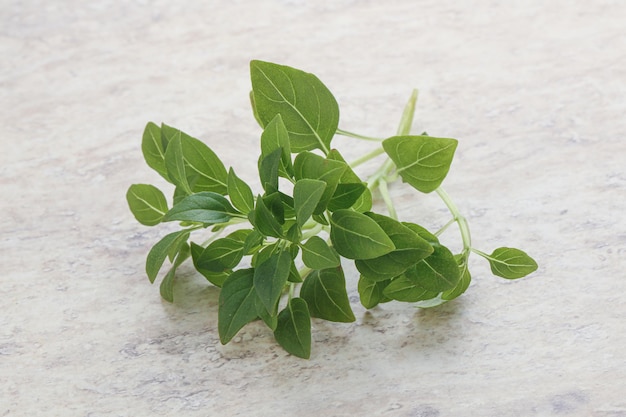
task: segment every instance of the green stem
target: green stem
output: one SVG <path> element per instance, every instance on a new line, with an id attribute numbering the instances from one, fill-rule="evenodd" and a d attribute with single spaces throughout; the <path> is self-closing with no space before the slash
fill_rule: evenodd
<path id="1" fill-rule="evenodd" d="M 364 163 L 384 153 L 384 148 L 380 147 L 356 159 L 350 163 L 348 164 L 353 168 Z"/>
<path id="2" fill-rule="evenodd" d="M 336 133 L 337 134 L 344 136 L 369 141 L 381 142 L 383 139 L 379 138 L 371 137 L 351 132 L 337 128 Z"/>
<path id="3" fill-rule="evenodd" d="M 461 235 L 463 246 L 463 254 L 467 255 L 471 249 L 472 251 L 471 242 L 471 237 L 468 223 L 465 217 L 461 215 L 456 205 L 442 187 L 436 189 L 437 193 L 446 205 L 453 216 L 453 220 L 458 224 Z"/>
<path id="4" fill-rule="evenodd" d="M 392 201 L 388 190 L 387 181 L 381 178 L 378 183 L 379 190 L 384 201 L 387 207 L 390 217 L 397 220 L 398 218 L 397 213 L 394 206 L 393 201 Z"/>

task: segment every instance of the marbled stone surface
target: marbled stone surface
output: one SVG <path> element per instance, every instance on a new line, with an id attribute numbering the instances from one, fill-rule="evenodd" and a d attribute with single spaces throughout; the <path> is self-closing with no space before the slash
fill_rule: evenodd
<path id="1" fill-rule="evenodd" d="M 619 1 L 355 1 L 82 1 L 0 0 L 0 203 L 0 283 L 0 416 L 390 416 L 415 417 L 458 416 L 626 416 L 626 273 L 626 3 Z M 146 121 L 167 122 L 203 139 L 247 180 L 254 180 L 259 131 L 248 108 L 248 60 L 268 59 L 314 72 L 333 90 L 342 110 L 341 128 L 375 136 L 391 136 L 413 86 L 421 90 L 414 131 L 460 139 L 457 156 L 444 186 L 470 220 L 475 246 L 486 251 L 505 245 L 522 247 L 537 259 L 541 268 L 527 279 L 512 282 L 492 277 L 484 260 L 472 257 L 473 284 L 462 298 L 434 310 L 420 310 L 396 302 L 366 312 L 357 301 L 355 269 L 345 266 L 356 323 L 338 324 L 314 320 L 312 358 L 307 361 L 288 356 L 260 323 L 249 324 L 231 344 L 222 347 L 216 334 L 218 292 L 189 266 L 181 267 L 174 305 L 163 302 L 143 272 L 146 251 L 172 227 L 144 228 L 131 217 L 124 196 L 130 183 L 163 183 L 142 161 L 140 136 Z M 435 195 L 421 196 L 400 185 L 391 188 L 401 216 L 435 229 L 449 220 L 444 207 Z M 352 158 L 372 149 L 372 144 L 339 137 L 336 145 Z M 459 244 L 453 230 L 442 237 L 452 246 Z"/>

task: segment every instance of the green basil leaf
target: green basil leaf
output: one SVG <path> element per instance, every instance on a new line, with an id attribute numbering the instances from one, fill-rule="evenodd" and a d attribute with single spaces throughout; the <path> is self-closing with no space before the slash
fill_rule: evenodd
<path id="1" fill-rule="evenodd" d="M 249 213 L 249 220 L 260 233 L 265 236 L 282 237 L 283 233 L 282 227 L 278 220 L 266 205 L 262 197 L 258 196 L 256 200 L 256 205 L 255 210 Z"/>
<path id="2" fill-rule="evenodd" d="M 319 202 L 314 211 L 314 214 L 321 214 L 326 208 L 336 189 L 340 179 L 347 168 L 347 164 L 334 160 L 325 158 L 310 152 L 301 152 L 296 157 L 294 161 L 294 170 L 296 180 L 307 179 L 312 179 L 324 181 L 326 183 L 326 187 Z"/>
<path id="3" fill-rule="evenodd" d="M 338 189 L 343 184 L 361 184 L 363 183 L 361 179 L 351 168 L 338 150 L 332 149 L 326 158 L 346 163 L 347 167 L 339 182 Z M 372 195 L 370 190 L 366 187 L 363 192 L 358 198 L 350 207 L 356 211 L 361 212 L 366 212 L 372 210 Z M 329 208 L 333 211 L 340 208 L 345 208 L 343 207 L 337 207 L 335 203 L 329 203 Z M 336 199 L 334 195 L 332 199 Z"/>
<path id="4" fill-rule="evenodd" d="M 246 237 L 243 248 L 244 255 L 250 255 L 258 251 L 261 247 L 263 243 L 263 235 L 256 230 L 252 230 Z"/>
<path id="5" fill-rule="evenodd" d="M 360 297 L 361 304 L 366 308 L 369 309 L 373 308 L 385 299 L 383 291 L 390 282 L 390 280 L 378 281 L 371 280 L 361 275 L 358 284 L 358 290 Z"/>
<path id="6" fill-rule="evenodd" d="M 278 177 L 280 162 L 281 164 L 282 149 L 279 148 L 267 155 L 259 157 L 259 176 L 264 190 L 268 193 L 272 193 L 278 190 Z"/>
<path id="7" fill-rule="evenodd" d="M 384 289 L 383 294 L 392 299 L 405 302 L 414 302 L 431 299 L 437 296 L 440 292 L 428 290 L 415 283 L 413 280 L 404 275 L 403 275 L 391 281 L 389 285 Z"/>
<path id="8" fill-rule="evenodd" d="M 192 242 L 191 245 L 191 254 L 194 265 L 197 271 L 201 274 L 212 284 L 216 286 L 221 288 L 225 280 L 227 279 L 231 272 L 230 271 L 214 272 L 202 268 L 197 264 L 197 260 L 202 253 L 204 249 L 203 247 Z"/>
<path id="9" fill-rule="evenodd" d="M 165 153 L 165 163 L 167 170 L 168 178 L 169 176 L 171 182 L 182 190 L 187 196 L 193 193 L 187 177 L 188 177 L 187 169 L 184 158 L 181 135 L 182 134 L 179 130 L 169 141 Z"/>
<path id="10" fill-rule="evenodd" d="M 417 224 L 413 223 L 406 222 L 402 222 L 402 224 L 409 228 L 419 236 L 428 242 L 432 244 L 439 244 L 439 239 L 425 228 Z"/>
<path id="11" fill-rule="evenodd" d="M 242 213 L 248 213 L 254 209 L 254 197 L 251 189 L 249 185 L 237 176 L 233 169 L 231 167 L 228 172 L 227 185 L 227 191 L 233 206 Z"/>
<path id="12" fill-rule="evenodd" d="M 459 281 L 455 287 L 442 293 L 441 296 L 442 299 L 448 301 L 456 298 L 463 294 L 467 289 L 471 282 L 471 277 L 468 266 L 467 258 L 468 257 L 460 254 L 455 256 L 455 260 L 456 259 L 459 266 L 460 273 L 460 277 Z"/>
<path id="13" fill-rule="evenodd" d="M 402 274 L 405 270 L 433 253 L 433 247 L 426 241 L 408 227 L 389 217 L 370 212 L 365 214 L 374 220 L 384 231 L 394 244 L 395 250 L 384 255 L 372 259 L 356 260 L 355 265 L 361 274 L 374 281 L 382 281 L 387 280 Z"/>
<path id="14" fill-rule="evenodd" d="M 292 298 L 287 305 L 284 310 L 282 310 L 278 316 L 277 325 L 274 334 L 276 340 L 286 351 L 295 356 L 306 359 L 310 358 L 311 342 L 311 324 L 309 312 L 306 301 L 300 298 Z"/>
<path id="15" fill-rule="evenodd" d="M 328 244 L 321 238 L 317 236 L 311 236 L 302 247 L 302 260 L 306 266 L 312 269 L 323 269 L 336 267 L 340 266 L 340 259 L 335 250 L 328 246 Z"/>
<path id="16" fill-rule="evenodd" d="M 396 136 L 384 140 L 382 144 L 385 151 L 394 162 L 402 179 L 421 192 L 428 193 L 434 191 L 442 183 L 448 172 L 458 143 L 456 139 L 429 137 L 431 136 Z"/>
<path id="17" fill-rule="evenodd" d="M 233 272 L 224 282 L 219 297 L 218 322 L 218 331 L 221 343 L 226 344 L 238 333 L 241 328 L 258 317 L 256 306 L 257 298 L 253 283 L 254 269 L 242 269 Z"/>
<path id="18" fill-rule="evenodd" d="M 364 214 L 349 210 L 336 210 L 332 215 L 330 237 L 334 247 L 337 252 L 344 257 L 350 259 L 370 259 L 385 255 L 395 249 L 393 242 L 380 226 L 372 219 Z"/>
<path id="19" fill-rule="evenodd" d="M 163 193 L 157 187 L 147 184 L 134 184 L 129 187 L 126 195 L 127 201 L 130 209 L 135 218 L 143 225 L 152 226 L 160 223 L 163 217 L 168 210 L 167 202 Z"/>
<path id="20" fill-rule="evenodd" d="M 190 231 L 186 230 L 182 230 L 168 234 L 164 237 L 152 247 L 147 256 L 146 263 L 146 273 L 151 283 L 153 283 L 166 258 L 172 247 L 178 247 L 189 238 Z"/>
<path id="21" fill-rule="evenodd" d="M 177 129 L 163 123 L 161 125 L 161 137 L 162 147 L 164 151 L 166 151 L 170 141 L 175 137 L 180 135 L 182 133 Z"/>
<path id="22" fill-rule="evenodd" d="M 497 276 L 509 279 L 515 279 L 523 277 L 535 271 L 538 267 L 537 263 L 528 254 L 521 250 L 514 248 L 502 247 L 494 250 L 492 254 L 484 257 L 489 261 L 492 273 Z"/>
<path id="23" fill-rule="evenodd" d="M 293 167 L 291 158 L 291 154 L 289 138 L 289 134 L 285 126 L 281 115 L 277 114 L 266 126 L 261 136 L 261 154 L 264 158 L 278 149 L 282 150 L 279 167 L 279 175 L 286 178 L 293 178 Z"/>
<path id="24" fill-rule="evenodd" d="M 232 269 L 238 265 L 243 256 L 243 243 L 226 237 L 211 242 L 194 261 L 197 268 L 212 272 L 223 272 Z"/>
<path id="25" fill-rule="evenodd" d="M 143 155 L 147 165 L 153 169 L 166 180 L 170 181 L 165 163 L 165 151 L 161 137 L 161 128 L 152 122 L 149 122 L 144 129 L 141 146 Z"/>
<path id="26" fill-rule="evenodd" d="M 340 209 L 346 209 L 350 208 L 359 201 L 360 198 L 367 189 L 366 183 L 349 183 L 345 184 L 339 183 L 333 195 L 328 204 L 328 210 L 333 211 Z"/>
<path id="27" fill-rule="evenodd" d="M 337 322 L 354 322 L 355 318 L 351 308 L 346 289 L 346 284 L 343 270 L 339 267 L 320 270 L 314 270 L 307 276 L 302 285 L 300 292 L 300 296 L 305 300 L 310 307 L 310 313 L 312 317 L 317 317 L 325 320 Z"/>
<path id="28" fill-rule="evenodd" d="M 205 144 L 201 141 L 186 134 L 181 131 L 181 141 L 183 157 L 186 165 L 185 171 L 187 176 L 191 178 L 192 190 L 194 193 L 206 191 L 214 192 L 223 195 L 227 194 L 227 179 L 228 175 L 225 167 L 222 162 L 214 152 Z"/>
<path id="29" fill-rule="evenodd" d="M 163 299 L 171 303 L 174 301 L 173 287 L 175 279 L 175 274 L 177 269 L 179 265 L 189 257 L 190 253 L 189 245 L 185 242 L 180 248 L 179 252 L 176 257 L 172 266 L 162 281 L 160 285 L 160 293 Z"/>
<path id="30" fill-rule="evenodd" d="M 274 253 L 266 260 L 258 264 L 254 270 L 254 286 L 257 294 L 261 300 L 267 311 L 271 313 L 279 298 L 290 274 L 291 261 L 292 261 L 289 251 L 285 250 L 280 250 Z"/>
<path id="31" fill-rule="evenodd" d="M 264 321 L 264 322 L 272 331 L 276 330 L 278 322 L 278 311 L 277 313 L 278 306 L 278 302 L 272 310 L 271 313 L 267 311 L 264 305 L 261 301 L 257 295 L 256 300 L 256 311 L 259 318 Z"/>
<path id="32" fill-rule="evenodd" d="M 307 178 L 298 180 L 295 184 L 293 192 L 294 198 L 294 207 L 296 214 L 297 223 L 301 228 L 311 216 L 315 210 L 326 188 L 326 182 L 314 179 L 305 179 Z"/>
<path id="33" fill-rule="evenodd" d="M 253 60 L 250 65 L 254 107 L 264 127 L 278 114 L 281 114 L 285 127 L 289 133 L 291 152 L 297 153 L 305 150 L 320 149 L 327 154 L 329 150 L 331 141 L 337 129 L 339 118 L 339 110 L 337 102 L 329 90 L 315 75 L 293 68 L 272 63 Z"/>
<path id="34" fill-rule="evenodd" d="M 414 266 L 409 268 L 405 273 L 406 277 L 410 279 L 417 285 L 424 289 L 438 293 L 454 288 L 458 284 L 460 277 L 460 271 L 456 259 L 449 249 L 444 246 L 434 243 L 433 248 L 434 250 L 432 254 L 418 263 Z"/>
<path id="35" fill-rule="evenodd" d="M 228 222 L 237 212 L 226 198 L 217 193 L 205 191 L 190 195 L 185 198 L 167 212 L 162 221 L 182 221 L 199 222 L 205 224 L 216 224 Z"/>

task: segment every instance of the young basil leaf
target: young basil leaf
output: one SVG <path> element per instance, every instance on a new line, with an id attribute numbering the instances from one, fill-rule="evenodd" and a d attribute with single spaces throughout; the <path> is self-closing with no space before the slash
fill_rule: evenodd
<path id="1" fill-rule="evenodd" d="M 184 221 L 197 222 L 209 225 L 212 224 L 227 223 L 237 212 L 227 199 L 218 193 L 205 191 L 207 192 L 201 192 L 188 196 L 168 211 L 163 218 L 163 222 L 172 221 Z"/>
<path id="2" fill-rule="evenodd" d="M 426 241 L 408 227 L 389 217 L 370 212 L 365 214 L 374 220 L 384 231 L 389 237 L 395 246 L 395 250 L 384 255 L 372 259 L 356 260 L 355 265 L 361 274 L 374 281 L 383 281 L 397 276 L 401 274 L 408 268 L 433 253 L 433 247 Z"/>
<path id="3" fill-rule="evenodd" d="M 325 158 L 310 152 L 301 152 L 296 157 L 294 161 L 294 170 L 296 180 L 307 179 L 314 179 L 326 182 L 326 187 L 319 202 L 314 211 L 314 214 L 321 214 L 326 208 L 336 189 L 340 179 L 347 168 L 347 164 L 334 160 Z"/>
<path id="4" fill-rule="evenodd" d="M 436 297 L 440 292 L 428 290 L 415 283 L 413 280 L 404 275 L 403 275 L 391 281 L 389 285 L 384 289 L 383 294 L 392 299 L 405 302 L 415 302 L 423 300 L 427 300 Z"/>
<path id="5" fill-rule="evenodd" d="M 291 220 L 285 224 L 283 229 L 288 231 L 285 234 L 286 239 L 294 243 L 299 243 L 302 237 L 302 231 L 300 226 L 296 223 Z"/>
<path id="6" fill-rule="evenodd" d="M 163 150 L 166 151 L 170 141 L 175 137 L 181 134 L 180 130 L 163 123 L 161 125 L 161 141 Z"/>
<path id="7" fill-rule="evenodd" d="M 301 228 L 311 216 L 315 210 L 326 188 L 326 182 L 314 179 L 308 179 L 304 178 L 299 180 L 295 183 L 293 192 L 294 198 L 294 207 L 296 214 L 297 223 Z"/>
<path id="8" fill-rule="evenodd" d="M 243 243 L 226 237 L 211 242 L 194 261 L 197 268 L 212 272 L 223 272 L 232 269 L 238 265 L 243 256 Z"/>
<path id="9" fill-rule="evenodd" d="M 411 280 L 417 285 L 426 290 L 438 293 L 454 288 L 458 284 L 460 277 L 459 267 L 455 258 L 448 248 L 439 244 L 433 244 L 434 250 L 432 254 L 418 263 L 414 266 L 409 268 L 405 273 L 406 277 Z"/>
<path id="10" fill-rule="evenodd" d="M 178 247 L 188 240 L 190 231 L 186 230 L 181 230 L 169 234 L 165 236 L 151 248 L 147 256 L 145 270 L 146 268 L 146 273 L 151 283 L 153 283 L 172 247 Z"/>
<path id="11" fill-rule="evenodd" d="M 360 297 L 361 304 L 366 308 L 369 309 L 373 308 L 385 299 L 383 291 L 390 282 L 390 280 L 378 281 L 371 280 L 361 275 L 358 284 L 358 290 Z"/>
<path id="12" fill-rule="evenodd" d="M 418 190 L 424 193 L 432 192 L 442 183 L 448 172 L 458 143 L 456 139 L 440 138 L 425 136 L 396 136 L 384 140 L 382 144 L 385 151 L 394 162 L 402 179 Z"/>
<path id="13" fill-rule="evenodd" d="M 218 322 L 218 331 L 221 343 L 226 344 L 238 333 L 241 328 L 258 317 L 256 306 L 257 298 L 253 283 L 254 269 L 242 269 L 233 272 L 224 282 L 219 297 Z"/>
<path id="14" fill-rule="evenodd" d="M 292 298 L 284 309 L 279 313 L 276 328 L 274 332 L 274 336 L 276 340 L 286 351 L 295 356 L 306 359 L 310 358 L 311 342 L 311 323 L 307 302 L 300 298 Z"/>
<path id="15" fill-rule="evenodd" d="M 254 106 L 263 126 L 267 125 L 277 114 L 281 114 L 285 126 L 289 134 L 291 149 L 294 153 L 317 148 L 328 154 L 330 143 L 337 129 L 339 118 L 339 110 L 337 102 L 329 90 L 315 75 L 294 68 L 255 60 L 250 62 L 250 67 Z"/>
<path id="16" fill-rule="evenodd" d="M 344 209 L 335 211 L 332 215 L 330 237 L 334 247 L 337 252 L 344 257 L 350 259 L 370 259 L 385 255 L 395 249 L 393 242 L 380 226 L 372 219 L 364 214 L 349 210 Z"/>
<path id="17" fill-rule="evenodd" d="M 439 239 L 425 228 L 417 224 L 408 222 L 402 222 L 402 224 L 409 228 L 419 236 L 428 242 L 432 244 L 439 244 Z"/>
<path id="18" fill-rule="evenodd" d="M 491 255 L 485 256 L 479 252 L 480 255 L 485 257 L 489 261 L 492 273 L 497 276 L 509 279 L 514 279 L 521 278 L 537 270 L 538 266 L 534 259 L 523 251 L 515 248 L 502 247 L 494 250 Z"/>
<path id="19" fill-rule="evenodd" d="M 266 193 L 272 193 L 278 191 L 278 178 L 279 168 L 281 161 L 282 153 L 282 149 L 279 148 L 267 155 L 259 158 L 258 166 L 261 183 Z"/>
<path id="20" fill-rule="evenodd" d="M 227 184 L 227 191 L 233 206 L 242 213 L 246 214 L 253 210 L 254 206 L 254 197 L 250 186 L 237 176 L 232 168 L 230 168 L 228 173 Z"/>
<path id="21" fill-rule="evenodd" d="M 165 154 L 165 163 L 167 170 L 168 176 L 173 184 L 180 188 L 187 196 L 193 193 L 187 177 L 188 175 L 184 158 L 182 145 L 181 132 L 179 131 L 169 140 Z"/>
<path id="22" fill-rule="evenodd" d="M 141 145 L 143 155 L 147 165 L 153 169 L 166 180 L 170 181 L 165 163 L 165 150 L 161 138 L 161 128 L 152 122 L 148 122 L 144 130 Z"/>
<path id="23" fill-rule="evenodd" d="M 256 292 L 266 309 L 270 313 L 277 302 L 287 281 L 289 275 L 292 260 L 289 251 L 285 250 L 280 250 L 274 253 L 266 260 L 258 264 L 254 270 L 254 285 Z"/>
<path id="24" fill-rule="evenodd" d="M 258 251 L 261 247 L 263 243 L 264 236 L 260 232 L 256 230 L 252 230 L 246 237 L 244 242 L 243 249 L 244 255 L 250 255 Z"/>
<path id="25" fill-rule="evenodd" d="M 195 269 L 201 274 L 212 284 L 216 286 L 221 288 L 225 280 L 227 279 L 231 272 L 230 271 L 214 272 L 204 269 L 198 265 L 197 261 L 200 257 L 204 249 L 202 246 L 198 245 L 191 241 L 191 254 Z"/>
<path id="26" fill-rule="evenodd" d="M 256 306 L 256 311 L 258 316 L 272 331 L 276 330 L 278 322 L 278 311 L 277 313 L 278 306 L 278 302 L 272 310 L 271 313 L 267 311 L 264 305 L 261 301 L 257 295 L 255 304 Z"/>
<path id="27" fill-rule="evenodd" d="M 325 320 L 337 322 L 352 322 L 356 320 L 351 308 L 346 289 L 346 283 L 343 271 L 340 267 L 312 271 L 305 279 L 300 290 L 300 297 L 304 299 L 310 307 L 310 313 L 312 317 L 317 317 Z"/>
<path id="28" fill-rule="evenodd" d="M 448 301 L 456 298 L 463 294 L 467 289 L 471 282 L 471 276 L 469 270 L 466 256 L 460 254 L 455 256 L 460 270 L 460 277 L 459 281 L 455 287 L 442 293 L 441 296 L 442 299 Z"/>
<path id="29" fill-rule="evenodd" d="M 174 301 L 173 287 L 175 279 L 175 272 L 179 265 L 183 262 L 189 257 L 190 253 L 189 245 L 185 241 L 181 246 L 172 266 L 162 281 L 160 285 L 160 293 L 163 299 L 171 303 Z"/>
<path id="30" fill-rule="evenodd" d="M 312 269 L 326 269 L 340 266 L 340 259 L 335 250 L 328 246 L 328 244 L 321 238 L 317 236 L 311 236 L 302 247 L 302 260 L 306 266 Z"/>
<path id="31" fill-rule="evenodd" d="M 256 205 L 255 210 L 250 212 L 248 216 L 250 221 L 261 234 L 265 236 L 282 237 L 283 231 L 281 225 L 274 215 L 266 205 L 263 198 L 259 195 L 256 200 Z"/>
<path id="32" fill-rule="evenodd" d="M 339 183 L 333 195 L 328 204 L 328 210 L 332 212 L 339 209 L 347 209 L 352 207 L 360 198 L 367 189 L 366 183 L 349 183 L 345 184 Z"/>
<path id="33" fill-rule="evenodd" d="M 148 226 L 153 226 L 160 223 L 163 217 L 168 210 L 167 202 L 163 193 L 157 187 L 147 184 L 134 184 L 129 187 L 126 195 L 127 201 L 130 209 L 135 218 L 142 224 Z"/>
<path id="34" fill-rule="evenodd" d="M 181 143 L 183 156 L 186 166 L 185 171 L 188 177 L 192 177 L 192 192 L 198 192 L 209 191 L 224 195 L 227 193 L 227 179 L 228 175 L 225 167 L 222 162 L 212 150 L 205 144 L 201 141 L 186 134 L 181 131 Z"/>
<path id="35" fill-rule="evenodd" d="M 347 163 L 338 150 L 332 148 L 327 157 L 329 159 L 339 161 L 345 163 L 347 167 L 339 182 L 338 188 L 340 188 L 342 184 L 364 184 L 360 178 Z M 329 209 L 333 211 L 340 208 L 351 208 L 359 212 L 366 212 L 372 210 L 372 195 L 370 190 L 366 186 L 362 193 L 350 207 L 337 207 L 335 202 L 329 204 Z M 333 200 L 336 198 L 333 195 Z"/>
<path id="36" fill-rule="evenodd" d="M 291 154 L 289 138 L 289 134 L 285 126 L 281 115 L 277 114 L 266 126 L 261 136 L 261 153 L 262 157 L 266 157 L 278 149 L 282 150 L 279 167 L 279 175 L 286 178 L 293 178 L 293 167 L 291 158 Z"/>

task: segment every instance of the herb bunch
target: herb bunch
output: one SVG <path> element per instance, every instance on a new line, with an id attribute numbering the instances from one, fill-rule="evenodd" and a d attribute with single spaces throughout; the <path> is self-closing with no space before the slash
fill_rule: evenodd
<path id="1" fill-rule="evenodd" d="M 168 234 L 155 244 L 147 256 L 146 272 L 150 282 L 154 282 L 167 258 L 172 264 L 159 285 L 162 298 L 173 302 L 177 268 L 188 259 L 211 284 L 221 288 L 218 313 L 218 330 L 221 343 L 226 344 L 248 323 L 260 319 L 273 331 L 276 341 L 289 353 L 307 359 L 311 353 L 311 317 L 337 322 L 353 322 L 355 318 L 348 297 L 341 258 L 353 260 L 360 275 L 358 291 L 362 305 L 368 309 L 393 300 L 415 303 L 420 307 L 430 307 L 452 300 L 467 291 L 471 278 L 467 260 L 472 252 L 488 260 L 494 275 L 509 279 L 521 278 L 538 269 L 534 260 L 520 249 L 501 247 L 488 254 L 472 247 L 468 223 L 440 185 L 448 173 L 458 141 L 454 139 L 410 134 L 417 96 L 414 90 L 406 106 L 396 135 L 385 139 L 372 138 L 339 129 L 339 106 L 330 91 L 315 75 L 290 67 L 262 61 L 250 62 L 252 89 L 250 96 L 254 115 L 262 128 L 258 169 L 262 190 L 256 193 L 204 143 L 169 125 L 148 123 L 143 134 L 142 149 L 146 163 L 174 187 L 171 208 L 163 192 L 149 184 L 131 184 L 126 196 L 133 215 L 143 225 L 152 226 L 165 222 L 179 222 L 181 230 Z M 433 233 L 417 223 L 399 220 L 387 186 L 400 179 L 421 193 L 437 193 L 453 216 L 444 227 Z M 349 164 L 331 143 L 336 134 L 380 142 L 380 147 Z M 455 254 L 440 242 L 438 236 L 454 223 L 459 227 L 463 248 Z M 353 168 L 384 153 L 388 159 L 364 181 Z M 381 196 L 388 214 L 372 212 L 373 196 Z"/>

